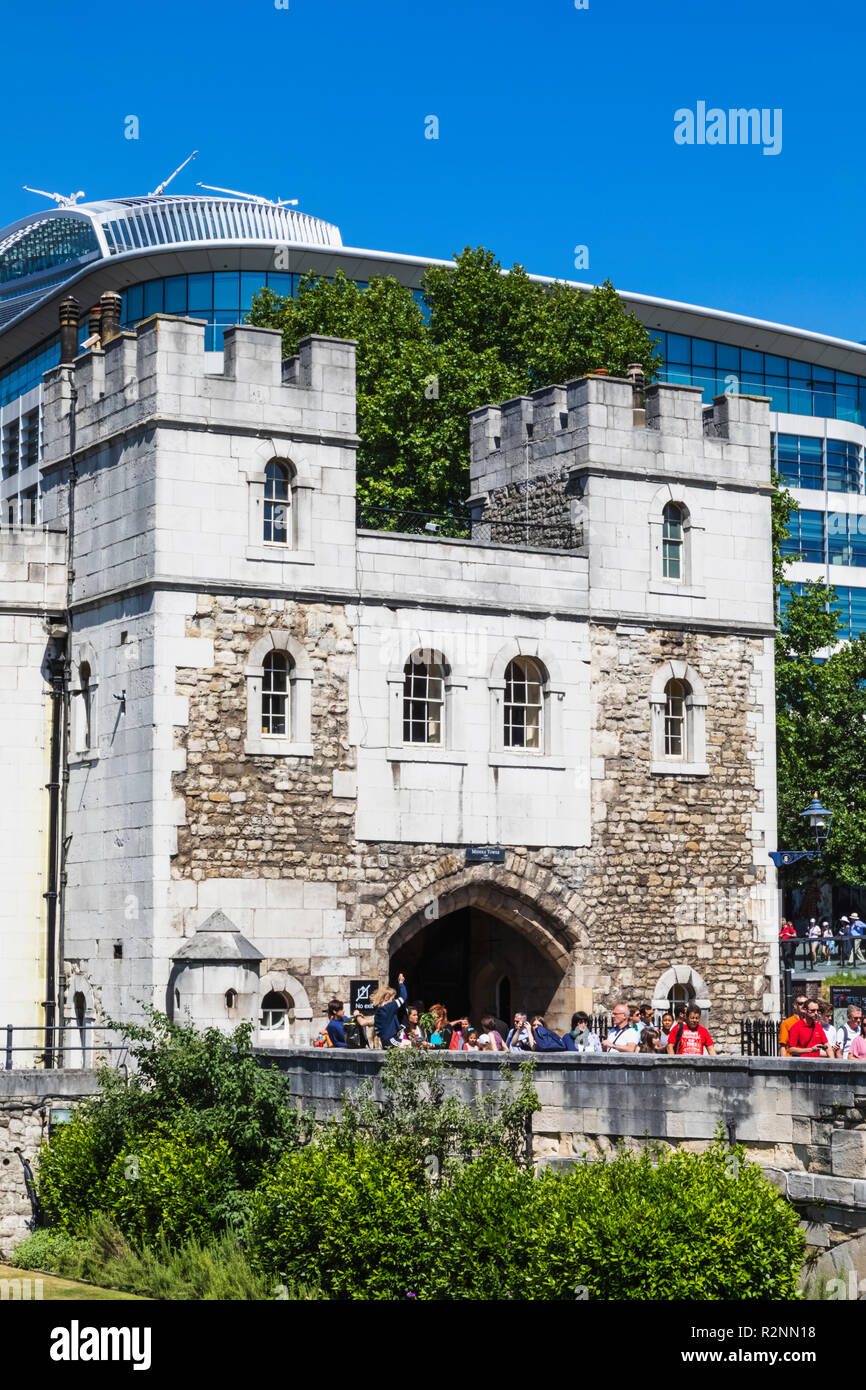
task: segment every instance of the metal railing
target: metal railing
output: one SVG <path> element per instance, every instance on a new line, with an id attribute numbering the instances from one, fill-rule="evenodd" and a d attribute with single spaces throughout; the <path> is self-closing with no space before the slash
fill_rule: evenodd
<path id="1" fill-rule="evenodd" d="M 561 550 L 577 550 L 583 543 L 583 529 L 568 522 L 538 522 L 517 516 L 474 520 L 470 513 L 455 510 L 445 515 L 395 507 L 379 507 L 360 504 L 357 510 L 357 524 L 359 528 L 404 534 L 453 539 L 460 539 L 518 547 Z"/>
<path id="2" fill-rule="evenodd" d="M 772 1018 L 740 1019 L 740 1051 L 742 1056 L 774 1057 L 779 1055 L 779 1035 L 780 1021 Z"/>
<path id="3" fill-rule="evenodd" d="M 866 965 L 866 937 L 858 937 L 835 935 L 831 938 L 811 939 L 805 937 L 779 939 L 781 969 L 798 969 L 798 964 L 803 970 L 812 971 L 816 965 L 835 964 L 856 969 L 859 964 Z M 814 946 L 816 959 L 811 955 Z"/>
<path id="4" fill-rule="evenodd" d="M 125 1063 L 129 1045 L 122 1041 L 107 1041 L 107 1035 L 113 1034 L 117 1039 L 122 1037 L 118 1030 L 96 1024 L 72 1024 L 27 1026 L 8 1024 L 3 1027 L 0 1043 L 2 1047 L 2 1069 L 11 1070 L 17 1066 L 22 1069 L 44 1068 L 91 1069 L 108 1064 L 120 1069 Z M 35 1037 L 35 1041 L 21 1041 L 22 1037 Z M 16 1063 L 16 1057 L 23 1058 Z"/>

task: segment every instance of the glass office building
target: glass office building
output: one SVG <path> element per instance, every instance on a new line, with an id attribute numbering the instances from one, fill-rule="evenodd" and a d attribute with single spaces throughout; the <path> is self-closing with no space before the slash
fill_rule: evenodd
<path id="1" fill-rule="evenodd" d="M 0 232 L 0 525 L 29 523 L 38 517 L 42 376 L 59 362 L 58 307 L 68 293 L 78 298 L 84 315 L 107 289 L 122 294 L 122 325 L 129 328 L 154 313 L 186 315 L 206 322 L 205 350 L 220 353 L 224 327 L 243 321 L 261 287 L 292 295 L 304 273 L 333 276 L 338 269 L 363 285 L 375 274 L 391 274 L 418 294 L 425 266 L 446 263 L 419 256 L 346 246 L 335 224 L 266 201 L 224 196 L 160 195 L 41 209 Z M 789 574 L 793 587 L 818 576 L 836 585 L 844 636 L 866 631 L 866 488 L 863 481 L 866 440 L 866 346 L 711 309 L 621 291 L 621 297 L 659 341 L 666 380 L 701 387 L 705 404 L 726 391 L 770 398 L 776 467 L 801 506 L 786 548 L 798 557 Z"/>

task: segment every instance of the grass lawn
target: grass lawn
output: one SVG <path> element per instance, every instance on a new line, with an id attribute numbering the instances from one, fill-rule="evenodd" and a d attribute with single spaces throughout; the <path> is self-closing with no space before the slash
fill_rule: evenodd
<path id="1" fill-rule="evenodd" d="M 14 1280 L 22 1282 L 22 1293 L 29 1287 L 25 1281 L 29 1280 L 30 1298 L 35 1300 L 38 1290 L 37 1280 L 42 1281 L 41 1298 L 46 1301 L 68 1300 L 73 1301 L 151 1301 L 134 1294 L 97 1287 L 92 1285 L 47 1274 L 41 1274 L 0 1264 L 0 1300 L 13 1298 L 18 1285 L 10 1286 L 2 1281 Z"/>

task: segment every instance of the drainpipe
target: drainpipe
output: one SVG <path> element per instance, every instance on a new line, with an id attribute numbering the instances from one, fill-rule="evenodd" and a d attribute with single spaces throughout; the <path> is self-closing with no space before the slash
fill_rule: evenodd
<path id="1" fill-rule="evenodd" d="M 46 974 L 46 1044 L 44 1058 L 46 1068 L 54 1067 L 55 1051 L 56 999 L 57 995 L 56 976 L 59 858 L 62 742 L 65 726 L 66 655 L 62 654 L 49 659 L 49 670 L 52 686 L 51 696 L 52 700 L 50 778 L 47 788 L 49 792 L 49 842 L 48 887 L 44 895 L 47 906 L 47 951 Z"/>
<path id="2" fill-rule="evenodd" d="M 74 573 L 75 508 L 77 426 L 77 406 L 78 394 L 73 375 L 70 397 L 69 432 L 69 449 L 70 463 L 67 484 L 67 563 L 65 609 L 65 650 L 57 663 L 62 664 L 63 682 L 62 717 L 59 742 L 59 815 L 56 821 L 52 818 L 52 834 L 56 833 L 56 846 L 52 859 L 52 869 L 56 869 L 56 929 L 49 934 L 49 949 L 54 952 L 54 993 L 49 993 L 54 1024 L 58 1013 L 62 1024 L 65 1014 L 65 979 L 63 973 L 63 963 L 65 956 L 65 913 L 67 878 L 66 861 L 68 845 L 66 834 L 69 790 L 68 729 L 70 704 L 72 612 Z M 61 351 L 62 365 L 71 365 L 78 353 L 78 303 L 68 299 L 64 305 L 74 304 L 76 316 L 73 343 L 71 333 L 65 351 Z M 52 1036 L 52 1052 L 56 1053 L 54 1060 L 63 1065 L 62 1033 L 60 1048 L 54 1049 Z M 63 323 L 63 306 L 61 306 L 61 323 Z M 55 698 L 55 715 L 58 702 Z"/>

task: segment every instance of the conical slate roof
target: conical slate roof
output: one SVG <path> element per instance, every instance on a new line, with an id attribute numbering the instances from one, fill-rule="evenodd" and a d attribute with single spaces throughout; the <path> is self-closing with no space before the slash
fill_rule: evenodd
<path id="1" fill-rule="evenodd" d="M 217 910 L 199 927 L 193 935 L 172 957 L 173 961 L 211 963 L 257 962 L 263 959 L 263 954 L 242 935 L 239 929 L 221 910 Z"/>

